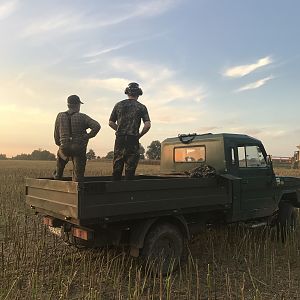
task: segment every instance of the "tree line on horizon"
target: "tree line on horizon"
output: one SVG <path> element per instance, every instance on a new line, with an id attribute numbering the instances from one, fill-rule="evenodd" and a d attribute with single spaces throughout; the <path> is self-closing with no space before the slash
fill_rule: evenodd
<path id="1" fill-rule="evenodd" d="M 13 158 L 9 158 L 5 155 L 7 154 L 0 154 L 0 160 L 4 160 L 8 159 L 15 160 L 47 160 L 51 161 L 52 160 L 56 160 L 56 155 L 47 150 L 37 149 L 39 150 L 35 150 L 30 154 L 28 154 L 22 153 L 12 157 Z"/>
<path id="2" fill-rule="evenodd" d="M 35 150 L 30 154 L 26 154 L 22 153 L 12 157 L 13 158 L 8 158 L 6 154 L 0 153 L 0 160 L 9 160 L 7 159 L 16 160 L 44 160 L 51 161 L 56 160 L 56 155 L 47 150 L 37 149 L 39 150 Z M 140 159 L 159 160 L 160 160 L 161 152 L 161 145 L 160 141 L 156 140 L 151 142 L 149 146 L 147 146 L 147 152 L 141 143 L 140 145 L 139 151 L 140 155 Z M 100 159 L 100 155 L 98 157 L 93 149 L 89 149 L 87 153 L 87 159 L 90 160 L 96 159 Z M 102 157 L 105 159 L 113 159 L 113 151 L 109 151 L 106 156 Z"/>

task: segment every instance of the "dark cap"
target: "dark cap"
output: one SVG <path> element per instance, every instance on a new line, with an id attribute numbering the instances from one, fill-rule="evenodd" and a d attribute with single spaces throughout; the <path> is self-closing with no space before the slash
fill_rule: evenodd
<path id="1" fill-rule="evenodd" d="M 67 103 L 70 104 L 83 104 L 80 99 L 79 96 L 75 95 L 70 95 L 67 99 Z"/>

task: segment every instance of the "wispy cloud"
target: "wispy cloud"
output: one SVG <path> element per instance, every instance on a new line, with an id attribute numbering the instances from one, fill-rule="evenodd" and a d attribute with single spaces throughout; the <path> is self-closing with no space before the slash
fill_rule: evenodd
<path id="1" fill-rule="evenodd" d="M 154 1 L 146 1 L 137 6 L 137 9 L 135 13 L 136 16 L 142 16 L 149 17 L 162 14 L 169 10 L 171 8 L 181 1 L 177 0 L 156 0 Z"/>
<path id="2" fill-rule="evenodd" d="M 24 37 L 27 37 L 53 31 L 58 31 L 61 33 L 71 30 L 80 20 L 82 16 L 78 14 L 60 14 L 58 15 L 52 16 L 45 20 L 44 19 L 35 21 L 27 26 L 23 31 L 21 35 Z"/>
<path id="3" fill-rule="evenodd" d="M 126 79 L 122 78 L 115 78 L 101 79 L 89 78 L 91 79 L 86 79 L 82 80 L 83 85 L 88 85 L 86 86 L 97 88 L 104 89 L 115 92 L 120 92 L 120 89 L 125 88 L 128 84 L 130 81 Z"/>
<path id="4" fill-rule="evenodd" d="M 83 58 L 91 59 L 86 62 L 88 63 L 95 63 L 99 61 L 99 57 L 103 55 L 111 52 L 117 50 L 124 48 L 131 45 L 139 43 L 145 41 L 150 40 L 164 36 L 167 33 L 165 32 L 160 32 L 160 33 L 152 35 L 147 36 L 139 39 L 127 41 L 125 42 L 121 42 L 118 44 L 108 47 L 106 47 L 96 51 L 91 51 L 83 55 Z"/>
<path id="5" fill-rule="evenodd" d="M 269 77 L 264 78 L 257 81 L 253 82 L 241 87 L 242 88 L 237 89 L 236 92 L 240 92 L 248 90 L 256 89 L 264 85 L 270 80 L 274 78 L 273 76 L 269 76 Z"/>
<path id="6" fill-rule="evenodd" d="M 272 63 L 273 62 L 270 56 L 266 56 L 266 57 L 260 59 L 256 62 L 252 64 L 236 66 L 228 69 L 222 74 L 225 76 L 230 77 L 234 77 L 234 78 L 238 77 L 242 77 L 260 68 L 268 65 Z"/>
<path id="7" fill-rule="evenodd" d="M 106 54 L 113 51 L 121 49 L 125 47 L 134 43 L 134 41 L 130 42 L 127 42 L 121 43 L 117 45 L 106 48 L 104 48 L 98 51 L 88 53 L 83 56 L 85 58 L 92 58 L 100 56 L 104 54 Z M 91 60 L 87 62 L 90 63 L 97 61 L 98 60 Z"/>
<path id="8" fill-rule="evenodd" d="M 156 16 L 164 13 L 181 1 L 182 0 L 153 0 L 151 1 L 143 1 L 136 3 L 136 2 L 122 6 L 122 10 L 115 10 L 110 12 L 106 12 L 105 16 L 100 14 L 92 16 L 83 12 L 77 13 L 78 12 L 70 13 L 62 13 L 46 18 L 45 16 L 39 20 L 35 21 L 24 29 L 22 36 L 26 37 L 52 31 L 62 34 L 68 32 L 93 29 L 116 25 L 135 18 L 147 18 Z"/>
<path id="9" fill-rule="evenodd" d="M 0 20 L 5 18 L 11 15 L 17 8 L 18 1 L 8 1 L 1 4 L 0 5 Z"/>

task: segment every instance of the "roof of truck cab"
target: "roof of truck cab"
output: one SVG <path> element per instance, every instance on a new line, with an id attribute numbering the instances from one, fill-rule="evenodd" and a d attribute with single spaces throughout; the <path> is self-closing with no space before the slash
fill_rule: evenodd
<path id="1" fill-rule="evenodd" d="M 238 140 L 246 140 L 251 141 L 257 143 L 257 142 L 261 143 L 261 141 L 245 134 L 224 133 L 220 133 L 214 134 L 210 133 L 206 133 L 204 134 L 196 134 L 193 140 L 193 141 L 210 140 L 231 140 L 229 139 Z M 179 138 L 180 134 L 176 137 L 168 138 L 163 141 L 163 143 L 172 143 L 180 141 L 179 140 Z M 195 134 L 192 134 L 183 136 L 188 139 L 190 137 L 192 138 Z"/>

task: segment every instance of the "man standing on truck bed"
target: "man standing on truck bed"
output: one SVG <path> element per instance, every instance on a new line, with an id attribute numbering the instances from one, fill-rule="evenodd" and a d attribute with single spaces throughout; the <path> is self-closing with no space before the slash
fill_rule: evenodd
<path id="1" fill-rule="evenodd" d="M 135 171 L 137 167 L 139 159 L 139 139 L 150 130 L 151 124 L 148 112 L 146 106 L 137 101 L 139 97 L 143 94 L 142 90 L 137 83 L 133 82 L 127 86 L 124 93 L 128 95 L 128 99 L 118 102 L 114 107 L 109 120 L 109 126 L 116 131 L 116 136 L 114 149 L 113 170 L 113 180 L 121 180 L 123 169 L 125 163 L 125 179 L 134 179 Z M 144 126 L 141 132 L 139 132 L 141 121 L 142 119 L 144 123 Z"/>
<path id="2" fill-rule="evenodd" d="M 80 110 L 80 105 L 83 104 L 77 95 L 72 95 L 67 98 L 68 111 L 64 112 L 60 112 L 57 116 L 55 123 L 54 136 L 55 142 L 59 149 L 57 155 L 57 162 L 56 169 L 54 173 L 54 179 L 61 179 L 63 175 L 64 169 L 70 158 L 73 164 L 72 181 L 83 181 L 86 163 L 86 150 L 89 139 L 95 137 L 101 127 L 99 123 L 91 118 L 87 115 L 79 112 Z M 86 129 L 91 129 L 89 133 L 87 133 Z"/>

